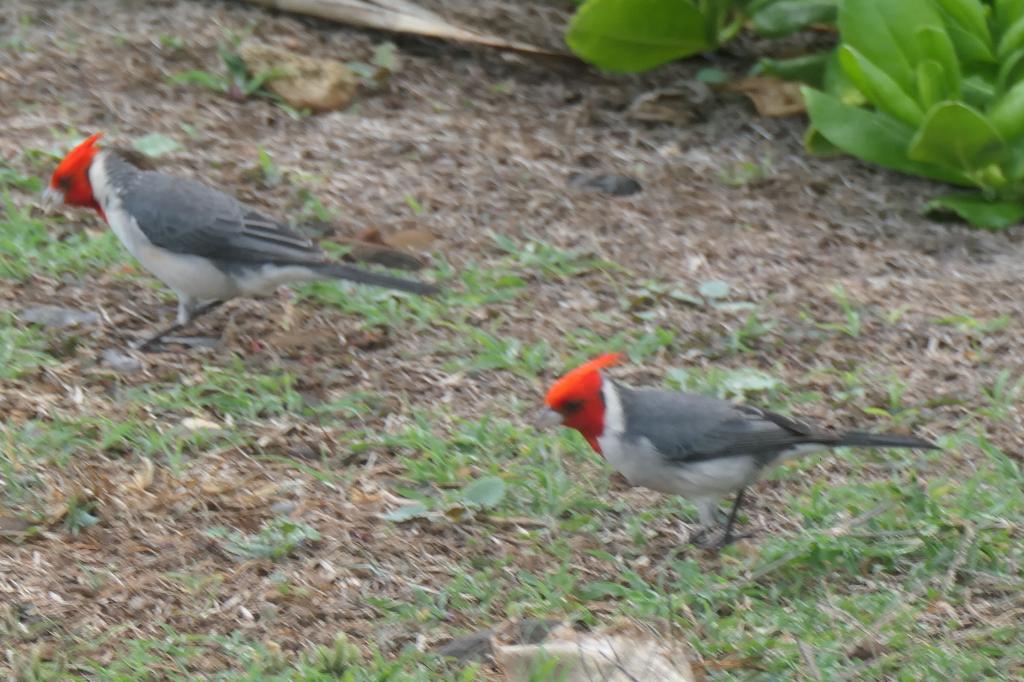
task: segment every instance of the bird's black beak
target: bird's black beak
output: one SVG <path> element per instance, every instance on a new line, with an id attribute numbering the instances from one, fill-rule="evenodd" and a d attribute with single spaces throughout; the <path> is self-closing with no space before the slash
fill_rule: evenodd
<path id="1" fill-rule="evenodd" d="M 548 428 L 563 424 L 563 418 L 561 414 L 545 406 L 534 416 L 533 423 L 537 428 Z"/>
<path id="2" fill-rule="evenodd" d="M 52 213 L 55 209 L 64 204 L 64 198 L 62 193 L 52 187 L 47 186 L 41 197 L 39 205 L 43 212 L 48 215 Z"/>

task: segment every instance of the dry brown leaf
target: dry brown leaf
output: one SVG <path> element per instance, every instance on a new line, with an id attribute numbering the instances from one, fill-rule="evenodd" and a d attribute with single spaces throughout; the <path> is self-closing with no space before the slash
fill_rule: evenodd
<path id="1" fill-rule="evenodd" d="M 360 488 L 352 488 L 348 494 L 349 500 L 353 503 L 358 505 L 365 504 L 374 504 L 380 501 L 383 496 L 379 490 L 367 491 Z"/>
<path id="2" fill-rule="evenodd" d="M 438 237 L 428 230 L 423 228 L 411 228 L 402 230 L 383 238 L 384 243 L 397 249 L 427 250 L 433 243 L 437 241 Z"/>
<path id="3" fill-rule="evenodd" d="M 359 78 L 344 64 L 335 60 L 311 57 L 255 42 L 248 42 L 240 46 L 239 53 L 252 73 L 275 72 L 282 74 L 270 76 L 265 82 L 265 87 L 278 95 L 291 106 L 299 110 L 308 109 L 318 113 L 345 108 L 354 97 L 359 87 Z"/>
<path id="4" fill-rule="evenodd" d="M 133 481 L 134 485 L 138 490 L 143 491 L 147 489 L 152 485 L 154 478 L 155 468 L 152 460 L 148 456 L 141 458 L 141 469 L 135 473 Z"/>
<path id="5" fill-rule="evenodd" d="M 225 428 L 217 423 L 207 419 L 192 417 L 186 417 L 181 422 L 181 426 L 188 431 L 195 432 L 203 430 L 221 431 Z"/>
<path id="6" fill-rule="evenodd" d="M 806 110 L 799 84 L 775 78 L 763 76 L 752 76 L 723 85 L 724 90 L 743 93 L 752 100 L 759 115 L 769 117 L 780 117 L 796 115 Z"/>
<path id="7" fill-rule="evenodd" d="M 700 103 L 701 99 L 696 93 L 681 89 L 661 89 L 647 92 L 635 98 L 626 111 L 627 118 L 638 121 L 652 123 L 667 123 L 675 125 L 685 125 L 694 119 L 696 105 Z M 706 92 L 710 93 L 708 87 L 704 85 Z"/>
<path id="8" fill-rule="evenodd" d="M 356 240 L 372 244 L 385 245 L 385 242 L 382 234 L 378 228 L 374 227 L 368 227 L 361 232 L 356 236 Z"/>
<path id="9" fill-rule="evenodd" d="M 479 32 L 452 24 L 437 14 L 406 0 L 249 0 L 249 2 L 268 8 L 319 17 L 324 19 L 382 30 L 421 35 L 537 55 L 576 59 L 567 53 L 541 48 L 527 43 L 506 40 L 497 36 Z"/>

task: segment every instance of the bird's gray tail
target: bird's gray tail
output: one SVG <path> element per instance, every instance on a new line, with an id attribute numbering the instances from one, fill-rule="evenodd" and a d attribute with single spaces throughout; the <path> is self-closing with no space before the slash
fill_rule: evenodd
<path id="1" fill-rule="evenodd" d="M 363 284 L 399 290 L 422 295 L 437 295 L 440 290 L 437 286 L 428 283 L 404 279 L 388 275 L 360 269 L 349 265 L 338 263 L 326 263 L 317 267 L 317 272 L 326 277 L 341 279 Z"/>
<path id="2" fill-rule="evenodd" d="M 935 449 L 939 449 L 939 446 L 931 442 L 917 437 L 892 434 L 880 434 L 865 432 L 852 431 L 842 434 L 838 440 L 837 445 L 844 446 L 890 448 Z"/>

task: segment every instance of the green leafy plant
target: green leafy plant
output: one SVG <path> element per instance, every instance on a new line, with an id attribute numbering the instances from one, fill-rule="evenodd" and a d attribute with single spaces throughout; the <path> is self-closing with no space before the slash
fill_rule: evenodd
<path id="1" fill-rule="evenodd" d="M 979 189 L 979 194 L 941 196 L 930 203 L 928 208 L 951 210 L 975 225 L 996 230 L 1024 219 L 1024 0 L 900 0 L 842 0 L 837 18 L 841 41 L 822 89 L 803 88 L 812 125 L 806 140 L 811 151 L 841 150 L 864 160 L 910 174 Z"/>
<path id="2" fill-rule="evenodd" d="M 747 22 L 760 34 L 771 37 L 788 35 L 812 24 L 835 22 L 837 0 L 586 0 L 580 6 L 570 23 L 565 36 L 567 44 L 580 58 L 604 70 L 620 72 L 644 71 L 677 59 L 714 50 L 734 37 Z"/>
<path id="3" fill-rule="evenodd" d="M 206 532 L 207 536 L 221 542 L 224 549 L 231 554 L 246 559 L 268 559 L 276 561 L 288 557 L 305 544 L 320 541 L 320 534 L 309 525 L 284 518 L 276 518 L 265 523 L 258 533 L 248 535 L 221 527 L 210 528 Z"/>
<path id="4" fill-rule="evenodd" d="M 836 22 L 838 0 L 754 0 L 747 8 L 753 28 L 761 35 L 769 37 L 779 37 L 789 35 L 813 24 L 832 24 Z"/>
<path id="5" fill-rule="evenodd" d="M 241 38 L 234 37 L 219 44 L 218 52 L 224 67 L 224 73 L 213 72 L 200 69 L 189 70 L 173 74 L 168 80 L 172 84 L 197 86 L 225 94 L 233 100 L 242 101 L 252 98 L 263 98 L 271 101 L 294 118 L 298 118 L 303 114 L 288 105 L 280 96 L 264 87 L 267 82 L 284 74 L 281 69 L 270 69 L 252 73 L 237 50 Z"/>
<path id="6" fill-rule="evenodd" d="M 677 59 L 714 49 L 734 36 L 742 26 L 742 17 L 735 11 L 746 3 L 741 0 L 588 0 L 579 7 L 570 23 L 565 36 L 567 44 L 581 59 L 607 71 L 630 72 L 643 71 Z"/>

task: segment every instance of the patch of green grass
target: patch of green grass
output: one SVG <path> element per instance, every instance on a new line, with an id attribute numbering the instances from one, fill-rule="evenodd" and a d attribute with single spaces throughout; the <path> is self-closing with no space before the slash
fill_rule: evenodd
<path id="1" fill-rule="evenodd" d="M 631 362 L 639 362 L 656 355 L 661 352 L 675 349 L 678 336 L 676 331 L 653 325 L 629 328 L 606 336 L 585 328 L 576 328 L 568 336 L 571 352 L 561 369 L 568 370 L 598 355 L 611 352 L 624 352 Z"/>
<path id="2" fill-rule="evenodd" d="M 510 371 L 526 378 L 533 378 L 542 372 L 552 351 L 549 345 L 544 339 L 534 343 L 526 343 L 517 337 L 508 334 L 492 333 L 480 328 L 467 326 L 460 331 L 458 342 L 451 344 L 454 358 L 444 365 L 446 371 L 461 371 L 470 374 L 498 370 Z"/>
<path id="3" fill-rule="evenodd" d="M 567 250 L 538 239 L 531 238 L 521 243 L 507 236 L 491 232 L 490 237 L 499 250 L 507 254 L 507 262 L 519 269 L 544 279 L 573 277 L 589 271 L 608 269 L 620 269 L 617 265 L 609 261 L 585 253 L 579 250 Z"/>
<path id="4" fill-rule="evenodd" d="M 614 264 L 579 252 L 561 249 L 541 240 L 530 240 L 520 243 L 507 237 L 495 235 L 494 239 L 502 255 L 495 260 L 460 264 L 457 268 L 448 263 L 443 254 L 435 254 L 435 265 L 421 275 L 439 283 L 444 290 L 440 297 L 424 297 L 373 287 L 358 286 L 337 282 L 316 282 L 294 287 L 299 298 L 337 308 L 361 321 L 363 328 L 399 328 L 423 330 L 442 325 L 463 336 L 472 336 L 479 323 L 471 317 L 485 306 L 520 299 L 529 292 L 528 278 L 566 278 L 597 270 L 615 268 Z M 478 349 L 477 359 L 482 368 L 493 366 L 502 351 L 495 348 L 513 341 L 479 337 L 474 341 Z M 526 351 L 526 367 L 537 359 Z M 515 366 L 516 362 L 499 361 L 496 365 Z M 324 248 L 335 253 L 338 248 L 325 243 Z M 410 273 L 395 273 L 407 277 Z"/>
<path id="5" fill-rule="evenodd" d="M 777 326 L 779 322 L 772 320 L 764 321 L 755 310 L 749 313 L 741 325 L 730 329 L 728 337 L 728 344 L 729 350 L 735 353 L 742 353 L 754 351 L 764 345 L 765 340 Z"/>
<path id="6" fill-rule="evenodd" d="M 98 272 L 108 268 L 123 258 L 123 250 L 112 231 L 105 231 L 94 238 L 83 232 L 72 234 L 58 241 L 51 236 L 49 223 L 53 218 L 43 219 L 32 217 L 30 209 L 17 206 L 8 192 L 3 197 L 3 211 L 0 215 L 0 278 L 10 278 L 24 280 L 35 274 L 41 273 L 56 276 L 68 273 L 82 274 Z"/>
<path id="7" fill-rule="evenodd" d="M 166 625 L 163 637 L 148 639 L 127 638 L 120 644 L 121 656 L 108 663 L 91 659 L 84 643 L 75 651 L 62 651 L 54 662 L 43 662 L 39 658 L 25 657 L 12 661 L 16 678 L 41 682 L 131 682 L 142 680 L 192 680 L 196 670 L 209 670 L 209 660 L 233 662 L 230 669 L 214 672 L 203 678 L 235 682 L 430 682 L 440 679 L 469 682 L 479 679 L 476 666 L 454 668 L 435 658 L 409 648 L 394 658 L 386 658 L 373 648 L 364 649 L 351 642 L 347 636 L 340 634 L 329 644 L 312 646 L 294 655 L 285 653 L 279 645 L 255 641 L 236 631 L 229 635 L 193 635 L 178 632 Z"/>
<path id="8" fill-rule="evenodd" d="M 15 168 L 9 165 L 0 158 L 0 188 L 5 188 L 12 187 L 34 195 L 43 191 L 43 182 L 40 178 L 30 175 L 26 175 Z"/>
<path id="9" fill-rule="evenodd" d="M 265 88 L 267 81 L 285 74 L 283 69 L 271 69 L 258 72 L 251 72 L 238 51 L 244 35 L 232 34 L 225 37 L 218 46 L 217 51 L 223 66 L 223 72 L 195 69 L 176 73 L 168 79 L 170 84 L 196 86 L 224 94 L 235 100 L 244 100 L 250 98 L 262 98 L 270 101 L 297 120 L 310 112 L 297 110 L 289 105 L 279 95 Z"/>
<path id="10" fill-rule="evenodd" d="M 1010 370 L 996 377 L 980 396 L 965 398 L 964 430 L 941 437 L 945 452 L 851 450 L 812 456 L 775 471 L 751 496 L 764 514 L 763 493 L 784 482 L 775 513 L 789 530 L 772 533 L 755 526 L 752 542 L 728 548 L 717 558 L 675 543 L 676 521 L 694 521 L 693 505 L 681 498 L 650 493 L 626 498 L 611 490 L 607 466 L 575 432 L 538 432 L 527 421 L 543 392 L 526 402 L 496 394 L 470 418 L 449 405 L 422 405 L 407 415 L 376 394 L 346 394 L 322 404 L 305 392 L 305 376 L 238 358 L 180 376 L 116 388 L 117 410 L 87 417 L 51 414 L 1 426 L 0 484 L 3 504 L 35 518 L 45 505 L 44 475 L 77 459 L 149 457 L 175 475 L 201 464 L 204 451 L 236 445 L 336 492 L 367 471 L 348 459 L 387 461 L 388 474 L 377 481 L 390 492 L 419 502 L 422 514 L 379 520 L 396 533 L 450 532 L 461 544 L 448 574 L 428 584 L 366 597 L 382 624 L 416 633 L 491 626 L 510 616 L 564 617 L 600 627 L 613 615 L 674 624 L 705 659 L 749 659 L 749 667 L 716 671 L 715 679 L 796 678 L 805 673 L 809 655 L 827 680 L 853 672 L 864 679 L 978 679 L 1015 669 L 1024 654 L 1019 633 L 991 604 L 1009 603 L 1022 588 L 1019 531 L 1024 485 L 1019 463 L 985 436 L 983 423 L 1015 419 L 1022 383 Z M 689 348 L 669 326 L 658 326 L 657 306 L 682 303 L 715 313 L 731 303 L 721 282 L 703 283 L 699 298 L 662 286 L 647 287 L 641 300 L 595 315 L 595 323 L 624 330 L 610 335 L 574 328 L 563 349 L 503 334 L 513 321 L 507 313 L 529 303 L 530 281 L 592 276 L 610 267 L 594 257 L 541 242 L 499 239 L 497 255 L 453 267 L 440 255 L 430 275 L 449 289 L 438 300 L 323 282 L 298 288 L 311 305 L 330 305 L 362 319 L 364 325 L 415 331 L 452 356 L 450 372 L 504 372 L 530 382 L 547 369 L 567 369 L 599 353 L 624 349 L 632 360 L 666 367 L 664 384 L 789 411 L 809 401 L 865 413 L 902 428 L 917 425 L 930 410 L 913 402 L 906 382 L 859 360 L 818 370 L 838 377 L 839 389 L 827 395 L 783 384 L 758 354 L 773 334 L 774 322 L 746 311 L 724 341 L 738 367 L 693 368 L 676 354 Z M 192 679 L 213 654 L 231 662 L 223 680 L 473 680 L 476 669 L 452 670 L 419 652 L 354 648 L 344 639 L 294 656 L 238 635 L 183 634 L 169 629 L 161 637 L 117 641 L 118 657 L 101 664 L 79 643 L 54 662 L 26 657 L 8 662 L 26 679 L 136 680 L 140 670 L 160 670 L 161 679 Z M 285 572 L 287 556 L 317 552 L 317 530 L 278 516 L 254 534 L 212 528 L 213 539 L 238 558 L 282 561 L 272 587 L 285 596 L 306 589 Z M 268 419 L 325 425 L 345 465 L 332 456 L 304 462 L 261 451 L 256 442 Z M 18 328 L 9 314 L 0 327 L 0 352 L 7 352 L 6 370 L 22 377 L 49 361 L 42 331 Z M 59 532 L 89 534 L 98 502 L 72 497 Z M 217 578 L 185 573 L 171 576 L 203 606 L 219 601 Z M 842 320 L 827 329 L 853 338 L 862 332 L 859 308 L 837 292 Z M 54 269 L 77 262 L 44 239 L 36 249 Z M 999 325 L 958 320 L 953 326 L 965 333 L 1000 334 Z M 188 416 L 216 421 L 224 430 L 194 430 L 181 425 Z M 829 477 L 821 474 L 824 457 L 832 461 Z M 446 334 L 430 338 L 428 330 L 441 325 Z"/>
<path id="11" fill-rule="evenodd" d="M 299 548 L 319 541 L 321 537 L 318 531 L 306 524 L 281 517 L 267 521 L 257 533 L 247 534 L 221 527 L 214 527 L 207 530 L 206 535 L 220 542 L 226 552 L 243 559 L 268 559 L 276 561 L 286 558 L 296 552 Z"/>
<path id="12" fill-rule="evenodd" d="M 46 338 L 41 330 L 33 327 L 21 328 L 15 327 L 16 319 L 11 312 L 0 311 L 0 380 L 10 380 L 17 379 L 45 365 L 55 363 L 56 359 L 46 352 L 47 345 Z"/>
<path id="13" fill-rule="evenodd" d="M 207 366 L 200 375 L 169 384 L 136 388 L 127 391 L 126 399 L 151 408 L 172 410 L 197 409 L 220 418 L 255 419 L 284 414 L 309 415 L 310 408 L 296 387 L 297 377 L 286 371 L 254 372 L 241 359 L 237 358 L 223 366 Z"/>
<path id="14" fill-rule="evenodd" d="M 855 302 L 848 295 L 842 285 L 835 285 L 831 290 L 836 301 L 843 315 L 843 322 L 836 322 L 818 323 L 817 325 L 820 329 L 840 332 L 855 339 L 860 336 L 862 329 L 861 313 Z"/>

